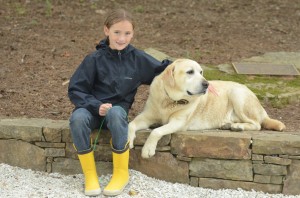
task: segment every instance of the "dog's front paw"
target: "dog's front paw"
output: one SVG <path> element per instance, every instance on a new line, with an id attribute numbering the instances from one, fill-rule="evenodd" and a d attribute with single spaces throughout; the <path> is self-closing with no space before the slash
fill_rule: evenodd
<path id="1" fill-rule="evenodd" d="M 129 148 L 131 149 L 135 148 L 134 147 L 133 141 L 129 141 Z"/>
<path id="2" fill-rule="evenodd" d="M 141 154 L 143 158 L 149 158 L 155 155 L 155 153 L 156 145 L 151 144 L 146 142 L 142 150 L 142 154 Z"/>
<path id="3" fill-rule="evenodd" d="M 221 125 L 220 129 L 223 130 L 231 130 L 231 123 L 225 123 Z"/>
<path id="4" fill-rule="evenodd" d="M 135 132 L 129 132 L 128 136 L 129 146 L 130 149 L 134 148 L 134 140 L 136 136 L 135 137 Z"/>
<path id="5" fill-rule="evenodd" d="M 235 123 L 231 125 L 231 129 L 230 130 L 234 132 L 239 132 L 244 131 L 244 127 L 243 124 L 237 123 Z"/>
<path id="6" fill-rule="evenodd" d="M 134 142 L 135 136 L 131 137 L 129 137 L 129 147 L 130 149 L 134 148 Z"/>

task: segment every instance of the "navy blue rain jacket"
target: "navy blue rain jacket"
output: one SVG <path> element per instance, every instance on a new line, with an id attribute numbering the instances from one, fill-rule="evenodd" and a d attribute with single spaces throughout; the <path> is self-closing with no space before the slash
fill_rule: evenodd
<path id="1" fill-rule="evenodd" d="M 172 61 L 166 60 L 160 62 L 144 52 L 135 48 L 131 44 L 121 51 L 113 50 L 109 47 L 108 40 L 106 39 L 100 42 L 96 47 L 96 51 L 86 56 L 73 75 L 70 80 L 68 91 L 68 95 L 71 101 L 75 105 L 75 109 L 81 108 L 85 108 L 90 111 L 93 115 L 99 115 L 99 108 L 102 103 L 112 103 L 113 107 L 117 105 L 122 107 L 128 112 L 133 102 L 138 87 L 142 84 L 150 84 L 156 75 L 162 72 Z"/>

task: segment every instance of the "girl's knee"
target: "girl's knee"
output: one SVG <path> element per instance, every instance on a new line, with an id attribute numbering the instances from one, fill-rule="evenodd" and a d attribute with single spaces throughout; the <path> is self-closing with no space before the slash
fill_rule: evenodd
<path id="1" fill-rule="evenodd" d="M 85 123 L 89 122 L 91 115 L 91 113 L 87 110 L 83 108 L 81 108 L 76 110 L 72 113 L 72 114 L 70 118 L 70 124 L 73 125 L 73 124 L 77 125 L 81 125 Z"/>
<path id="2" fill-rule="evenodd" d="M 106 117 L 109 119 L 123 118 L 121 119 L 123 119 L 127 117 L 127 113 L 126 112 L 122 107 L 118 106 L 113 106 L 107 113 Z"/>

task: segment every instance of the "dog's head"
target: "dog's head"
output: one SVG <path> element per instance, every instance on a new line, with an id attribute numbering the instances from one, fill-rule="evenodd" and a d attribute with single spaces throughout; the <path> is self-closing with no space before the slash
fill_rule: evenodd
<path id="1" fill-rule="evenodd" d="M 179 100 L 187 96 L 197 95 L 206 93 L 209 84 L 207 80 L 203 76 L 203 71 L 200 65 L 195 61 L 188 59 L 178 59 L 167 67 L 163 73 L 163 77 L 162 78 L 164 82 L 166 91 L 170 97 L 174 100 Z"/>

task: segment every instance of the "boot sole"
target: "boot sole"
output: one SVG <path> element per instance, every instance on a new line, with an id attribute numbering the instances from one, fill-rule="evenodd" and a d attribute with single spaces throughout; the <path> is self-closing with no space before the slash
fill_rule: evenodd
<path id="1" fill-rule="evenodd" d="M 88 196 L 96 196 L 101 194 L 101 189 L 99 188 L 100 189 L 93 190 L 85 191 L 85 195 Z"/>
<path id="2" fill-rule="evenodd" d="M 122 189 L 113 191 L 110 190 L 110 191 L 104 189 L 103 192 L 104 195 L 109 196 L 116 196 L 121 194 L 122 193 L 129 182 L 127 182 Z"/>

